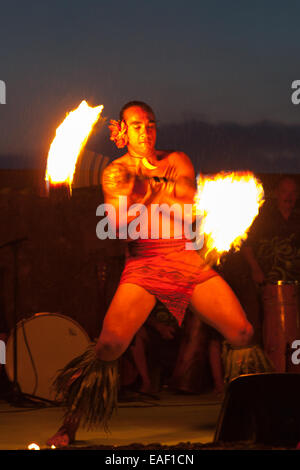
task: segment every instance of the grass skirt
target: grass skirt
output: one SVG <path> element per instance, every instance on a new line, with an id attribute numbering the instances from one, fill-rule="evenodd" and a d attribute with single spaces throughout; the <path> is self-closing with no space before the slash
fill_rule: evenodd
<path id="1" fill-rule="evenodd" d="M 269 372 L 273 372 L 274 368 L 271 362 L 267 357 L 260 346 L 256 345 L 243 348 L 233 348 L 225 341 L 223 344 L 222 357 L 224 368 L 224 382 L 229 383 L 233 379 L 241 375 Z"/>
<path id="2" fill-rule="evenodd" d="M 53 386 L 57 397 L 62 397 L 63 404 L 66 409 L 64 417 L 67 420 L 77 419 L 80 423 L 82 427 L 89 429 L 102 425 L 108 431 L 108 424 L 114 411 L 117 407 L 118 387 L 118 361 L 107 362 L 101 360 L 96 357 L 95 348 L 95 343 L 92 343 L 83 354 L 75 358 L 59 371 L 54 381 Z"/>

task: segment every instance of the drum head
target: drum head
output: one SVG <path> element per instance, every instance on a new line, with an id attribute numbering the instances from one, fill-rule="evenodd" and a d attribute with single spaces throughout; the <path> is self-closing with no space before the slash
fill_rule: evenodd
<path id="1" fill-rule="evenodd" d="M 28 394 L 38 397 L 50 400 L 54 400 L 55 396 L 51 386 L 58 370 L 62 368 L 71 360 L 85 351 L 90 342 L 89 336 L 77 322 L 70 318 L 59 314 L 45 313 L 38 313 L 29 319 L 21 321 L 17 326 L 17 379 L 22 393 Z M 13 382 L 14 376 L 13 341 L 13 335 L 12 333 L 7 342 L 6 357 L 6 369 L 9 379 Z"/>

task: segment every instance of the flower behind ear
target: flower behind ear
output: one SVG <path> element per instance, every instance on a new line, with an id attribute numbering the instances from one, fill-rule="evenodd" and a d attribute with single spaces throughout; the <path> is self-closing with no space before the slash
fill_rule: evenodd
<path id="1" fill-rule="evenodd" d="M 110 125 L 108 126 L 110 130 L 110 140 L 114 141 L 117 147 L 119 148 L 123 148 L 127 145 L 128 141 L 127 132 L 127 126 L 125 122 L 123 120 L 121 121 L 110 120 Z"/>

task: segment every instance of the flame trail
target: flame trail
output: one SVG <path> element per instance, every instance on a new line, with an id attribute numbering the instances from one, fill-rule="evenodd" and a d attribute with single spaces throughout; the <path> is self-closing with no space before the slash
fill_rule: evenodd
<path id="1" fill-rule="evenodd" d="M 77 159 L 81 151 L 85 145 L 90 134 L 94 126 L 98 120 L 103 109 L 103 105 L 98 106 L 93 108 L 88 105 L 86 101 L 82 101 L 76 109 L 67 114 L 65 119 L 56 130 L 56 135 L 51 144 L 48 155 L 47 166 L 45 180 L 51 184 L 58 184 L 65 183 L 69 185 L 70 191 L 75 171 Z"/>
<path id="2" fill-rule="evenodd" d="M 264 193 L 262 185 L 251 172 L 235 172 L 227 173 L 223 172 L 212 176 L 207 176 L 199 175 L 197 179 L 197 190 L 195 198 L 195 214 L 202 216 L 202 221 L 200 227 L 200 234 L 205 235 L 205 250 L 207 255 L 212 251 L 217 252 L 218 261 L 223 253 L 233 249 L 238 249 L 247 236 L 247 233 L 253 221 L 258 214 L 260 206 L 264 203 Z"/>

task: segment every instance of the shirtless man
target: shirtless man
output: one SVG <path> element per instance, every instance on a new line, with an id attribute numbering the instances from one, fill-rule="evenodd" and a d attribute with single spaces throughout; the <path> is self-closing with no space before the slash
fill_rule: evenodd
<path id="1" fill-rule="evenodd" d="M 193 166 L 189 158 L 182 152 L 168 152 L 155 149 L 156 135 L 155 117 L 152 111 L 140 105 L 133 105 L 129 103 L 122 111 L 121 118 L 127 124 L 128 152 L 112 164 L 121 163 L 131 172 L 133 168 L 137 174 L 149 177 L 154 176 L 175 180 L 175 184 L 148 180 L 145 195 L 138 198 L 135 193 L 128 194 L 130 202 L 139 202 L 145 205 L 150 212 L 151 204 L 192 204 L 195 191 L 195 175 Z M 102 359 L 108 361 L 118 358 L 125 350 L 136 332 L 144 322 L 155 305 L 155 297 L 142 287 L 129 283 L 121 283 L 116 292 L 105 318 L 103 328 L 97 344 L 97 352 Z M 220 276 L 215 276 L 196 286 L 190 300 L 190 306 L 205 321 L 220 331 L 223 336 L 234 346 L 243 346 L 247 344 L 252 334 L 252 329 L 238 301 L 230 288 Z M 106 202 L 112 204 L 118 209 L 118 194 L 109 188 L 114 185 L 109 180 L 109 166 L 104 175 L 104 182 L 103 186 Z M 171 220 L 171 238 L 174 231 L 176 222 Z M 126 299 L 126 311 L 124 311 L 124 299 Z M 133 219 L 128 216 L 128 224 Z M 151 213 L 147 219 L 151 221 Z M 146 158 L 148 164 L 144 164 Z M 125 188 L 123 195 L 127 192 Z"/>
<path id="2" fill-rule="evenodd" d="M 170 221 L 170 240 L 162 239 L 160 234 L 159 239 L 135 240 L 128 243 L 129 254 L 121 280 L 104 320 L 103 327 L 96 345 L 96 355 L 99 360 L 108 362 L 115 361 L 125 352 L 136 333 L 143 324 L 155 305 L 157 299 L 162 300 L 181 325 L 187 304 L 202 319 L 220 332 L 233 346 L 242 347 L 247 345 L 251 338 L 253 331 L 238 300 L 225 281 L 205 264 L 196 251 L 185 251 L 185 239 L 179 240 L 173 238 L 178 223 L 175 214 Z M 195 191 L 195 175 L 192 163 L 186 154 L 179 152 L 162 151 L 155 148 L 156 138 L 156 123 L 154 113 L 149 106 L 141 102 L 131 102 L 124 106 L 120 114 L 123 131 L 122 137 L 127 148 L 127 153 L 107 167 L 103 176 L 103 189 L 106 203 L 112 204 L 118 214 L 120 195 L 127 196 L 129 208 L 132 203 L 141 203 L 146 207 L 149 217 L 149 237 L 151 234 L 151 204 L 164 204 L 170 206 L 176 202 L 182 209 L 185 204 L 192 204 Z M 68 445 L 75 436 L 74 428 L 70 432 L 66 423 L 61 429 L 47 444 L 59 446 Z M 137 217 L 128 213 L 128 224 Z M 121 221 L 116 220 L 117 230 L 121 229 Z"/>

